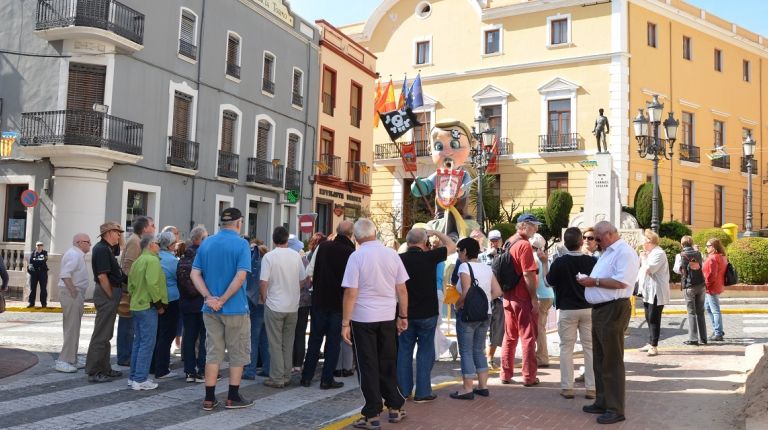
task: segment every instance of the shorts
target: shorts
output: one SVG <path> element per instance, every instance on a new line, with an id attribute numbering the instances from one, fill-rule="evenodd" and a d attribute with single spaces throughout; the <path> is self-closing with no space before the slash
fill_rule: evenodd
<path id="1" fill-rule="evenodd" d="M 251 362 L 250 351 L 251 347 L 250 336 L 250 318 L 249 314 L 241 315 L 226 315 L 207 313 L 202 313 L 206 331 L 206 363 L 222 365 L 225 357 L 225 351 L 229 353 L 229 359 L 230 367 L 241 367 Z"/>
<path id="2" fill-rule="evenodd" d="M 491 305 L 492 309 L 489 330 L 489 336 L 490 346 L 498 347 L 502 346 L 505 331 L 504 318 L 504 310 L 502 300 L 499 298 L 493 300 Z"/>

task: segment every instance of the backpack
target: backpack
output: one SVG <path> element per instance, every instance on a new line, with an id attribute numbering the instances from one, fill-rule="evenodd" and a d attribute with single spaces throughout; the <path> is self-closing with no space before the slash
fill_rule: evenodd
<path id="1" fill-rule="evenodd" d="M 700 285 L 705 283 L 701 262 L 702 258 L 701 254 L 697 251 L 685 251 L 681 253 L 682 262 L 681 267 L 682 276 L 681 279 L 683 288 L 691 288 L 689 287 Z"/>
<path id="2" fill-rule="evenodd" d="M 724 279 L 724 285 L 729 286 L 734 285 L 738 283 L 738 275 L 734 268 L 730 262 L 728 262 L 726 268 Z"/>
<path id="3" fill-rule="evenodd" d="M 507 242 L 504 246 L 504 251 L 499 255 L 495 256 L 491 264 L 492 270 L 503 292 L 507 292 L 512 290 L 517 286 L 522 276 L 516 272 L 513 259 L 509 251 L 514 244 L 522 238 L 518 238 L 511 242 Z"/>
<path id="4" fill-rule="evenodd" d="M 464 322 L 475 322 L 486 321 L 488 318 L 488 309 L 489 303 L 488 298 L 485 292 L 478 284 L 477 280 L 474 276 L 471 264 L 467 263 L 471 279 L 471 283 L 465 298 L 463 307 L 461 311 L 461 320 Z"/>
<path id="5" fill-rule="evenodd" d="M 178 262 L 176 274 L 177 284 L 179 286 L 180 294 L 191 296 L 197 291 L 191 279 L 191 273 L 194 257 L 190 250 L 184 253 Z M 195 294 L 199 296 L 199 293 Z"/>

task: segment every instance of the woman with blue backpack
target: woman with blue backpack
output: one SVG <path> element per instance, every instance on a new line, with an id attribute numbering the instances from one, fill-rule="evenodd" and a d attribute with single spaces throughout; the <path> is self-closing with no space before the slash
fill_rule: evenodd
<path id="1" fill-rule="evenodd" d="M 673 267 L 673 271 L 681 276 L 681 289 L 683 290 L 687 309 L 687 319 L 689 331 L 688 338 L 683 344 L 696 346 L 707 343 L 707 333 L 704 306 L 705 302 L 706 285 L 703 273 L 703 258 L 700 252 L 693 247 L 693 241 L 691 236 L 686 235 L 682 237 L 680 242 L 683 249 L 676 257 Z"/>

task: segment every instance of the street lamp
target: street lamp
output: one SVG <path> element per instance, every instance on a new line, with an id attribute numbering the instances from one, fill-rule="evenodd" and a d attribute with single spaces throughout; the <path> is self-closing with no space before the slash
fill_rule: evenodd
<path id="1" fill-rule="evenodd" d="M 672 160 L 674 141 L 675 143 L 679 123 L 670 111 L 668 118 L 664 120 L 663 124 L 667 138 L 663 140 L 659 135 L 659 127 L 662 122 L 663 104 L 659 102 L 658 95 L 654 95 L 653 100 L 646 105 L 648 113 L 647 118 L 644 114 L 641 107 L 633 122 L 635 136 L 638 143 L 638 153 L 641 158 L 652 157 L 654 165 L 653 184 L 651 229 L 658 234 L 659 228 L 658 198 L 659 190 L 658 164 L 661 155 L 668 160 Z M 652 135 L 649 131 L 649 125 L 652 126 Z M 669 150 L 666 149 L 669 144 Z"/>
<path id="2" fill-rule="evenodd" d="M 756 143 L 750 134 L 747 134 L 743 142 L 743 149 L 746 162 L 747 172 L 747 205 L 745 217 L 745 231 L 743 235 L 745 237 L 755 237 L 759 235 L 752 230 L 752 159 L 753 161 Z"/>
<path id="3" fill-rule="evenodd" d="M 481 230 L 484 230 L 484 214 L 483 191 L 485 172 L 487 167 L 493 156 L 493 144 L 497 131 L 493 128 L 491 128 L 487 118 L 480 116 L 475 119 L 478 128 L 472 127 L 472 134 L 474 139 L 477 143 L 476 147 L 471 148 L 470 153 L 470 159 L 472 163 L 476 168 L 478 172 L 478 180 L 476 204 L 477 208 L 477 221 L 480 226 Z"/>

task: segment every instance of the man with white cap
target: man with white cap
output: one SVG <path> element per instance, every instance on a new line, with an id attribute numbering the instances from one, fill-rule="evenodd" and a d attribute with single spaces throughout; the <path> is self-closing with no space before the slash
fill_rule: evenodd
<path id="1" fill-rule="evenodd" d="M 36 249 L 32 253 L 29 260 L 28 269 L 30 276 L 30 287 L 29 304 L 26 308 L 34 308 L 36 297 L 37 286 L 40 285 L 40 300 L 42 308 L 47 308 L 47 294 L 48 272 L 48 268 L 47 264 L 48 254 L 44 247 L 44 243 L 39 240 L 36 244 Z"/>

